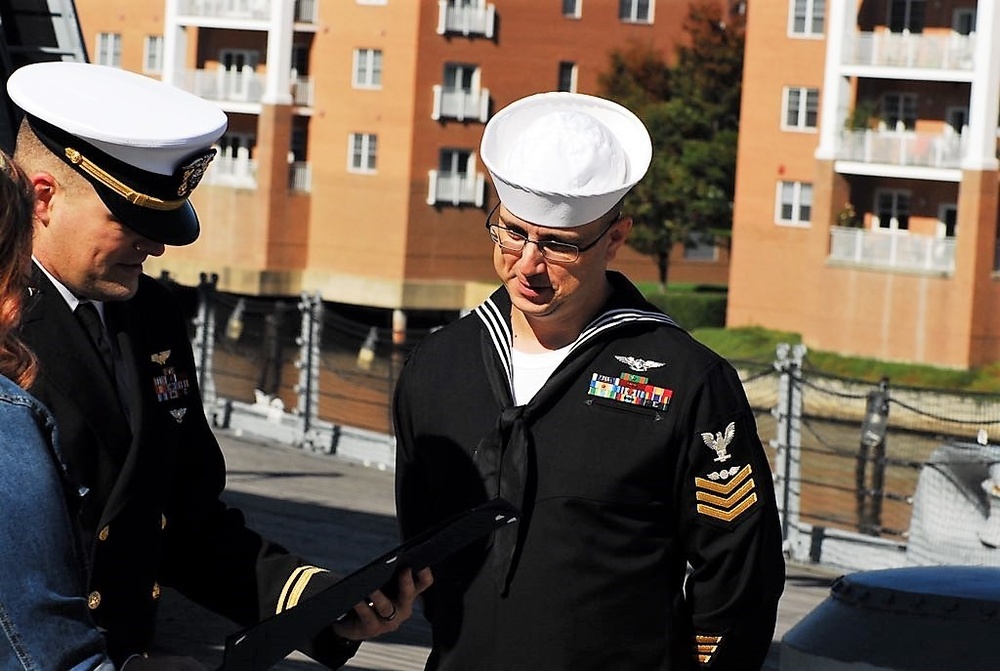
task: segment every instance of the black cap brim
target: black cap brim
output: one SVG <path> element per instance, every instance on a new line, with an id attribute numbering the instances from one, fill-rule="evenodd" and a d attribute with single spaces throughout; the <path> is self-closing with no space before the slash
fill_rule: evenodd
<path id="1" fill-rule="evenodd" d="M 177 208 L 172 210 L 156 210 L 135 205 L 125 200 L 101 183 L 89 180 L 106 206 L 119 221 L 130 229 L 150 240 L 171 246 L 181 246 L 188 245 L 196 241 L 200 233 L 200 223 L 194 208 L 187 200 Z"/>

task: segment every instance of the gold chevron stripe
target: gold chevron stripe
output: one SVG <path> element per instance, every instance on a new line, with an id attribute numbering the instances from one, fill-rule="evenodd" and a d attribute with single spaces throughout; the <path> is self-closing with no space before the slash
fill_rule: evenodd
<path id="1" fill-rule="evenodd" d="M 326 572 L 325 570 L 314 566 L 301 566 L 294 570 L 285 584 L 283 588 L 276 607 L 276 614 L 293 607 L 297 605 L 303 593 L 312 577 L 317 574 Z"/>
<path id="2" fill-rule="evenodd" d="M 755 481 L 751 478 L 741 488 L 731 495 L 725 498 L 706 493 L 700 491 L 696 492 L 696 499 L 708 503 L 725 508 L 730 508 L 741 499 L 755 487 Z"/>
<path id="3" fill-rule="evenodd" d="M 722 640 L 723 636 L 714 636 L 699 634 L 695 636 L 695 642 L 698 644 L 702 644 L 706 643 L 711 644 L 720 644 Z"/>
<path id="4" fill-rule="evenodd" d="M 701 504 L 697 504 L 697 512 L 712 517 L 728 522 L 730 522 L 744 512 L 757 501 L 756 493 L 751 493 L 745 500 L 732 510 L 727 512 L 716 508 Z"/>
<path id="5" fill-rule="evenodd" d="M 696 487 L 707 489 L 723 495 L 727 495 L 752 473 L 752 467 L 748 464 L 727 483 L 719 483 L 705 478 L 695 477 L 695 483 Z"/>

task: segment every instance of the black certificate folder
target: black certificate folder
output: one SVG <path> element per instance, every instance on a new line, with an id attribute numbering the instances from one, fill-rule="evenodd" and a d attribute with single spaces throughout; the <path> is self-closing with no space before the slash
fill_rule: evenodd
<path id="1" fill-rule="evenodd" d="M 225 645 L 224 662 L 218 671 L 266 671 L 332 623 L 340 615 L 346 613 L 358 603 L 367 599 L 369 594 L 390 582 L 401 567 L 408 567 L 417 570 L 433 566 L 450 555 L 499 528 L 517 522 L 518 511 L 509 502 L 498 498 L 465 511 L 414 537 L 294 607 L 227 637 Z"/>

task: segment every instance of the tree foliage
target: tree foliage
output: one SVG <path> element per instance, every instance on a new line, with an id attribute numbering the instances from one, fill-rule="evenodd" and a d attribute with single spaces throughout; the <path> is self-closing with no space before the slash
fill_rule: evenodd
<path id="1" fill-rule="evenodd" d="M 714 237 L 726 237 L 731 229 L 742 71 L 744 32 L 741 17 L 727 23 L 719 1 L 703 0 L 693 3 L 684 25 L 687 39 L 678 47 L 674 64 L 668 64 L 660 51 L 637 44 L 611 53 L 609 70 L 600 79 L 602 94 L 632 109 L 645 123 L 653 141 L 653 157 L 647 176 L 627 195 L 626 206 L 635 221 L 629 245 L 656 260 L 661 287 L 667 284 L 670 252 L 676 243 L 692 244 L 696 239 L 711 242 Z"/>

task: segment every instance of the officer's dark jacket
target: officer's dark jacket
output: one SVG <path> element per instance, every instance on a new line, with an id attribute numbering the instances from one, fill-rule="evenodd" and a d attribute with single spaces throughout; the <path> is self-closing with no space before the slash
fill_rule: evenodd
<path id="1" fill-rule="evenodd" d="M 435 582 L 424 598 L 435 640 L 428 668 L 454 670 L 670 670 L 702 668 L 731 671 L 761 668 L 771 641 L 785 571 L 770 468 L 736 370 L 649 305 L 623 276 L 611 273 L 615 295 L 576 341 L 570 353 L 528 405 L 512 407 L 510 301 L 502 288 L 473 313 L 423 339 L 408 359 L 398 384 L 395 405 L 397 440 L 397 509 L 405 538 L 462 509 L 501 494 L 523 509 L 520 523 L 497 533 L 489 545 L 474 548 L 435 570 Z"/>
<path id="2" fill-rule="evenodd" d="M 40 376 L 30 391 L 53 412 L 71 479 L 88 490 L 78 516 L 89 557 L 88 601 L 97 624 L 105 629 L 110 652 L 117 665 L 132 654 L 145 652 L 150 647 L 161 586 L 172 586 L 195 601 L 245 626 L 290 606 L 335 580 L 307 563 L 247 528 L 241 513 L 219 500 L 225 484 L 224 458 L 204 414 L 192 351 L 182 314 L 171 293 L 153 278 L 141 277 L 137 294 L 129 301 L 105 303 L 106 322 L 124 360 L 136 364 L 127 381 L 131 422 L 122 408 L 112 378 L 105 373 L 97 351 L 60 294 L 38 267 L 22 326 L 22 337 L 40 359 Z M 308 652 L 330 666 L 338 667 L 357 649 L 331 635 L 322 636 Z"/>

